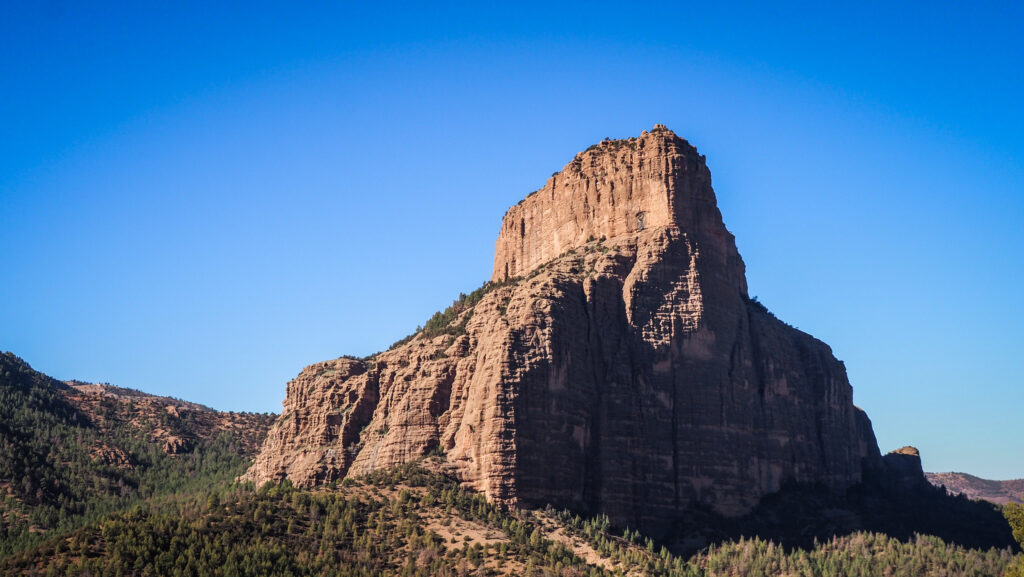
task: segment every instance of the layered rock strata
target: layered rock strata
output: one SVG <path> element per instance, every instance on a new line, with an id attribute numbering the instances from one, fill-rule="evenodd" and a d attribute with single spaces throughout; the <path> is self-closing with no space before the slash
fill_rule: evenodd
<path id="1" fill-rule="evenodd" d="M 289 384 L 283 410 L 246 478 L 259 482 L 288 478 L 302 487 L 327 482 L 437 453 L 464 483 L 501 502 L 523 506 L 554 506 L 607 514 L 617 523 L 638 527 L 665 526 L 686 509 L 702 503 L 725 515 L 741 515 L 787 483 L 813 484 L 842 491 L 861 481 L 867 471 L 884 466 L 867 417 L 854 404 L 845 369 L 826 344 L 780 321 L 747 295 L 744 264 L 719 212 L 705 159 L 688 143 L 660 125 L 636 138 L 604 142 L 578 155 L 545 185 L 506 213 L 496 245 L 495 264 L 489 292 L 442 331 L 419 334 L 408 343 L 367 359 L 339 359 L 311 365 Z"/>

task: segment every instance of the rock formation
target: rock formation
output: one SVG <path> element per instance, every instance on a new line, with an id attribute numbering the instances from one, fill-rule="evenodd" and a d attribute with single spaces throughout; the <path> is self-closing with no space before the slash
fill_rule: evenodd
<path id="1" fill-rule="evenodd" d="M 911 491 L 927 486 L 928 482 L 923 471 L 920 454 L 917 448 L 912 446 L 905 446 L 885 454 L 883 460 L 889 472 L 890 482 L 894 483 L 897 489 L 904 491 Z"/>
<path id="2" fill-rule="evenodd" d="M 854 406 L 845 368 L 826 344 L 782 322 L 748 296 L 742 260 L 720 214 L 704 157 L 690 144 L 660 125 L 636 138 L 603 142 L 583 152 L 505 215 L 496 246 L 494 272 L 479 301 L 456 309 L 449 326 L 421 332 L 400 346 L 366 359 L 343 358 L 311 365 L 288 384 L 284 408 L 246 478 L 259 483 L 287 478 L 301 486 L 315 485 L 416 459 L 432 452 L 441 455 L 460 480 L 497 501 L 524 506 L 552 505 L 608 515 L 616 522 L 636 527 L 661 527 L 699 503 L 729 517 L 750 511 L 763 497 L 789 483 L 812 484 L 843 492 L 883 464 L 867 415 Z"/>
<path id="3" fill-rule="evenodd" d="M 72 381 L 52 382 L 65 400 L 85 417 L 98 429 L 106 433 L 120 424 L 128 424 L 131 428 L 145 433 L 145 438 L 161 447 L 164 453 L 171 455 L 190 453 L 199 445 L 225 434 L 231 434 L 239 452 L 246 456 L 255 455 L 274 416 L 249 413 L 221 412 L 202 405 L 174 398 L 148 394 L 137 390 L 105 384 Z M 100 448 L 95 453 L 96 459 L 123 468 L 129 463 L 116 454 L 117 447 L 113 453 L 106 448 Z"/>

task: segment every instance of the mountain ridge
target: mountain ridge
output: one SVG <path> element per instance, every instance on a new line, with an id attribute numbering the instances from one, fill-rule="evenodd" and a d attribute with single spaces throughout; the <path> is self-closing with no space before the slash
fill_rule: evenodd
<path id="1" fill-rule="evenodd" d="M 927 480 L 934 485 L 943 487 L 953 494 L 961 494 L 971 499 L 981 499 L 1002 505 L 1008 503 L 1024 503 L 1024 479 L 996 480 L 985 479 L 968 473 L 958 472 L 947 472 L 945 473 L 926 473 Z"/>

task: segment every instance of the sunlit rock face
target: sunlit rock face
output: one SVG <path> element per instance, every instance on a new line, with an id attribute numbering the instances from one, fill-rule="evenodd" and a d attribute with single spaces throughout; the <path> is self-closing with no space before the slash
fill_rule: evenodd
<path id="1" fill-rule="evenodd" d="M 718 209 L 705 159 L 688 143 L 660 125 L 636 138 L 603 142 L 579 154 L 543 187 L 506 212 L 497 241 L 491 289 L 477 304 L 462 311 L 444 334 L 420 334 L 409 342 L 367 360 L 341 359 L 311 365 L 289 384 L 283 412 L 246 478 L 259 482 L 287 478 L 306 487 L 439 453 L 462 482 L 501 502 L 523 506 L 552 505 L 607 514 L 617 523 L 642 528 L 664 526 L 698 503 L 730 516 L 746 513 L 764 496 L 791 482 L 826 486 L 840 492 L 861 481 L 866 471 L 882 464 L 868 417 L 854 405 L 845 369 L 826 344 L 781 322 L 747 295 L 744 264 Z"/>

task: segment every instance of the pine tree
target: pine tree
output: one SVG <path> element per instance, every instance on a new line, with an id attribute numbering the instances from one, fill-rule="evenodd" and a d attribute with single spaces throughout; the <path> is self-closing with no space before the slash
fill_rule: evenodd
<path id="1" fill-rule="evenodd" d="M 1024 505 L 1015 503 L 1009 503 L 1004 507 L 1003 512 L 1012 529 L 1014 538 L 1024 547 Z M 1024 577 L 1024 557 L 1019 556 L 1006 572 L 1006 577 Z"/>

